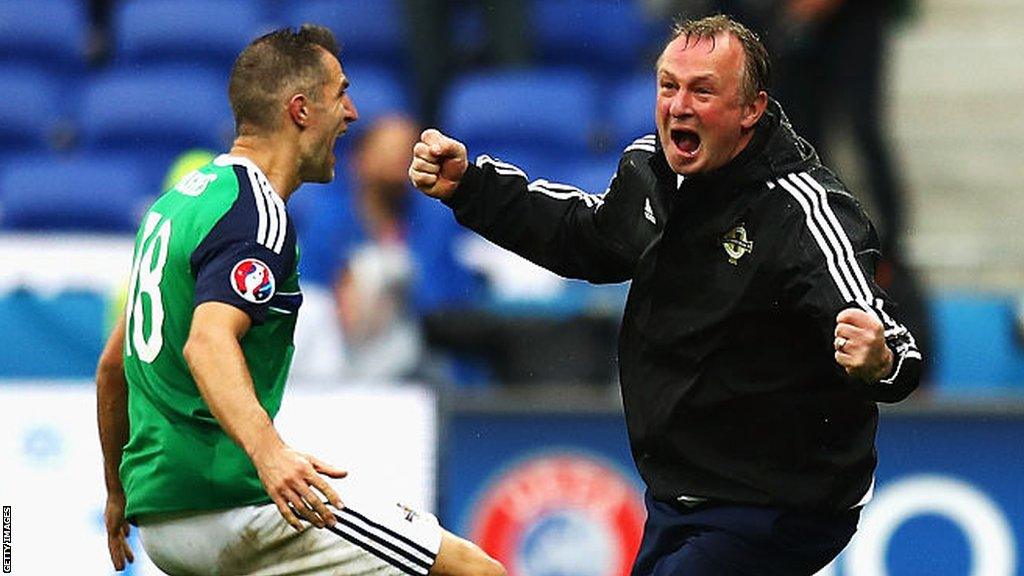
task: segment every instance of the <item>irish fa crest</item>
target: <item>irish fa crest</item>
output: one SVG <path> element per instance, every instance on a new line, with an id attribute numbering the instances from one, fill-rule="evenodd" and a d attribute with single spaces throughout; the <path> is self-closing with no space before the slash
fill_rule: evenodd
<path id="1" fill-rule="evenodd" d="M 740 258 L 753 251 L 753 242 L 748 239 L 747 232 L 743 223 L 740 223 L 724 235 L 722 239 L 722 244 L 728 257 L 729 264 L 737 265 Z"/>

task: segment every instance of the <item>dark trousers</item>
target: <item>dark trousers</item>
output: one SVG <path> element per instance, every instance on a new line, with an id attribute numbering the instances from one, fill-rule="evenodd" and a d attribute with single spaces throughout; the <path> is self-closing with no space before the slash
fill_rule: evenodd
<path id="1" fill-rule="evenodd" d="M 846 546 L 855 531 L 859 517 L 859 509 L 837 514 L 827 514 L 771 508 L 725 505 L 709 505 L 690 510 L 683 507 L 654 500 L 649 493 L 644 497 L 648 515 L 639 552 L 632 571 L 632 576 L 810 576 L 826 565 Z"/>

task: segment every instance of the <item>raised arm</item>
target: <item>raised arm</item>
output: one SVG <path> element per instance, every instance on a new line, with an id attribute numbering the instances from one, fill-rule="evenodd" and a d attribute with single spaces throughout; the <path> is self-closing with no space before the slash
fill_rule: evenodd
<path id="1" fill-rule="evenodd" d="M 787 291 L 796 307 L 818 321 L 823 337 L 831 340 L 836 362 L 852 377 L 864 385 L 867 394 L 873 401 L 896 402 L 908 396 L 919 385 L 921 354 L 912 335 L 892 314 L 894 304 L 874 281 L 875 264 L 880 253 L 876 234 L 867 217 L 853 198 L 835 186 L 829 175 L 822 172 L 814 175 L 806 173 L 792 174 L 773 183 L 776 190 L 790 199 L 791 211 L 787 219 L 790 241 L 784 258 L 792 265 L 787 275 Z"/>
<path id="2" fill-rule="evenodd" d="M 619 214 L 615 198 L 621 195 L 619 177 L 615 178 L 607 194 L 602 196 L 588 194 L 572 186 L 541 180 L 529 181 L 525 173 L 514 165 L 483 156 L 470 165 L 464 144 L 428 128 L 414 147 L 409 174 L 413 184 L 429 195 L 445 202 L 454 211 L 457 221 L 493 242 L 562 276 L 596 282 L 619 282 L 631 279 L 641 248 L 629 240 L 629 221 Z"/>

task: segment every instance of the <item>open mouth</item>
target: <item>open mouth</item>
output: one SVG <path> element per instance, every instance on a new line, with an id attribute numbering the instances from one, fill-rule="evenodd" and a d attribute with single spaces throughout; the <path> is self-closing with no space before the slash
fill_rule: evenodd
<path id="1" fill-rule="evenodd" d="M 694 130 L 683 128 L 671 129 L 670 136 L 677 150 L 685 157 L 690 158 L 695 157 L 700 148 L 701 140 L 699 135 Z"/>

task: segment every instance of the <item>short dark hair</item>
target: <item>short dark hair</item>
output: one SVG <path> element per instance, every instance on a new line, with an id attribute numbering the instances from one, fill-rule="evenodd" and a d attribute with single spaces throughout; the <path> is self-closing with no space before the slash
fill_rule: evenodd
<path id="1" fill-rule="evenodd" d="M 744 53 L 744 67 L 742 83 L 742 94 L 744 102 L 750 103 L 760 91 L 767 91 L 770 78 L 770 61 L 767 50 L 758 35 L 742 24 L 727 16 L 719 14 L 698 19 L 679 21 L 674 25 L 672 40 L 685 36 L 687 44 L 692 40 L 710 39 L 713 43 L 716 36 L 723 33 L 730 34 L 740 40 Z"/>
<path id="2" fill-rule="evenodd" d="M 232 69 L 229 82 L 229 99 L 235 119 L 236 131 L 240 135 L 246 130 L 262 131 L 275 129 L 277 120 L 276 112 L 282 92 L 289 90 L 303 93 L 315 100 L 319 95 L 319 87 L 327 78 L 327 71 L 323 66 L 321 48 L 337 57 L 339 48 L 333 33 L 326 27 L 310 24 L 305 24 L 296 30 L 290 27 L 279 29 L 264 35 L 251 42 L 238 56 Z"/>

